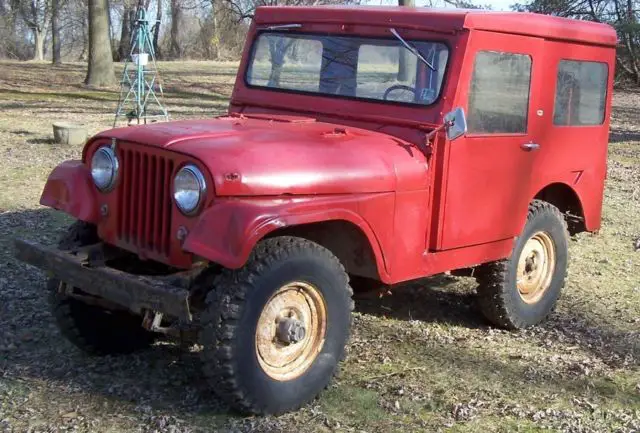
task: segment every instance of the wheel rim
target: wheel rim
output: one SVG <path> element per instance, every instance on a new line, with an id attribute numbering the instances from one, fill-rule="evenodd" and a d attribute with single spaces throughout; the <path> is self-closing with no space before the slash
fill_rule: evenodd
<path id="1" fill-rule="evenodd" d="M 537 232 L 527 241 L 520 255 L 517 270 L 517 287 L 520 295 L 524 302 L 531 304 L 538 302 L 550 286 L 554 271 L 556 260 L 554 243 L 550 236 L 544 232 Z"/>
<path id="2" fill-rule="evenodd" d="M 327 320 L 326 308 L 323 296 L 317 288 L 309 283 L 297 281 L 285 285 L 278 289 L 265 305 L 258 321 L 255 340 L 257 356 L 262 369 L 272 378 L 282 381 L 296 379 L 308 369 L 322 349 L 325 339 Z"/>

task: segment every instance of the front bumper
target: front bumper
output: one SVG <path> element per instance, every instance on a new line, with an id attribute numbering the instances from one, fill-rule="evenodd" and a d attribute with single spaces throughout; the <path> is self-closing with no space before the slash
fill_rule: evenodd
<path id="1" fill-rule="evenodd" d="M 67 251 L 22 240 L 15 240 L 16 257 L 20 260 L 44 270 L 58 279 L 91 295 L 99 297 L 137 313 L 148 310 L 169 315 L 188 322 L 193 319 L 189 306 L 189 298 L 190 292 L 181 279 L 170 276 L 146 276 L 130 274 L 107 266 L 103 262 L 90 260 L 90 249 Z"/>

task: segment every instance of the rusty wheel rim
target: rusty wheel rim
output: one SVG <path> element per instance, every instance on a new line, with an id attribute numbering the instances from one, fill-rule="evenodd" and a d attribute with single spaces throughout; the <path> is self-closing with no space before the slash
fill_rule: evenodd
<path id="1" fill-rule="evenodd" d="M 531 304 L 538 302 L 550 286 L 554 271 L 556 261 L 554 243 L 550 236 L 544 232 L 537 232 L 527 241 L 520 255 L 517 268 L 517 286 L 520 296 L 524 302 Z"/>
<path id="2" fill-rule="evenodd" d="M 324 346 L 327 321 L 326 306 L 322 295 L 316 287 L 306 282 L 296 281 L 283 286 L 276 291 L 265 305 L 258 321 L 255 339 L 257 357 L 260 365 L 266 374 L 277 380 L 283 381 L 295 379 L 305 372 L 311 365 Z"/>

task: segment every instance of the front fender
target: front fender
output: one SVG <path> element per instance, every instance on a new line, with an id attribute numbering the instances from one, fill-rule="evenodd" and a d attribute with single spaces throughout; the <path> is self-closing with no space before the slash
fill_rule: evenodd
<path id="1" fill-rule="evenodd" d="M 62 211 L 80 220 L 96 224 L 99 219 L 99 215 L 98 206 L 96 206 L 96 191 L 93 185 L 89 168 L 85 166 L 83 162 L 79 160 L 68 160 L 55 167 L 49 176 L 40 199 L 40 204 Z"/>
<path id="2" fill-rule="evenodd" d="M 245 264 L 257 242 L 273 231 L 285 227 L 327 221 L 347 221 L 358 227 L 366 236 L 373 250 L 379 275 L 383 280 L 387 280 L 389 275 L 380 244 L 369 224 L 357 212 L 359 199 L 352 196 L 343 197 L 330 196 L 326 197 L 279 199 L 270 198 L 258 199 L 227 199 L 216 202 L 203 213 L 185 240 L 182 249 L 231 269 L 237 269 Z"/>

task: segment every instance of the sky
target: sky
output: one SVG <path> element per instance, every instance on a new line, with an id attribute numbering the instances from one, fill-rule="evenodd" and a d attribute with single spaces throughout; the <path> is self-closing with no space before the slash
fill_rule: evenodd
<path id="1" fill-rule="evenodd" d="M 518 0 L 472 0 L 472 3 L 484 5 L 485 4 L 491 5 L 493 10 L 498 10 L 510 11 L 510 5 L 518 2 Z M 416 6 L 423 6 L 427 4 L 427 1 L 423 0 L 416 0 Z M 520 3 L 524 3 L 521 0 Z"/>
<path id="2" fill-rule="evenodd" d="M 491 5 L 493 10 L 498 10 L 510 11 L 510 5 L 518 2 L 518 0 L 471 0 L 473 3 L 482 5 L 487 4 Z M 365 3 L 372 4 L 389 5 L 393 5 L 397 4 L 397 1 L 389 0 L 369 0 Z M 429 0 L 416 0 L 416 6 L 425 6 L 430 3 Z M 519 1 L 521 3 L 523 1 Z M 432 2 L 435 3 L 436 1 Z"/>

